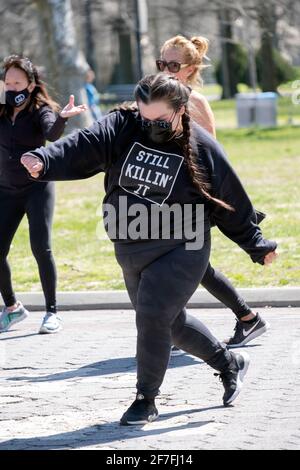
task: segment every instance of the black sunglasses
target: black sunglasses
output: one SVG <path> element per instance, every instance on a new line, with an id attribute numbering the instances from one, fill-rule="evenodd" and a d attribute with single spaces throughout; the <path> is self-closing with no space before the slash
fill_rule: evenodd
<path id="1" fill-rule="evenodd" d="M 158 59 L 160 60 L 156 60 L 156 64 L 157 70 L 162 72 L 167 68 L 169 72 L 174 73 L 180 72 L 181 68 L 189 66 L 189 64 L 182 64 L 178 62 L 174 61 L 167 62 L 164 60 Z"/>

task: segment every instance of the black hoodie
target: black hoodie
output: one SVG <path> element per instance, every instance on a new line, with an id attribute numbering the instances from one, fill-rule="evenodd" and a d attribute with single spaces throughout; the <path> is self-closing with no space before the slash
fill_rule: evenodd
<path id="1" fill-rule="evenodd" d="M 14 123 L 7 114 L 0 117 L 0 190 L 13 194 L 29 189 L 33 186 L 33 182 L 29 180 L 26 170 L 20 162 L 20 158 L 23 153 L 37 147 L 45 145 L 46 140 L 53 141 L 57 140 L 63 133 L 67 120 L 56 115 L 49 106 L 45 105 L 31 112 L 29 110 L 30 103 L 26 108 L 18 113 Z"/>
<path id="2" fill-rule="evenodd" d="M 206 131 L 196 124 L 192 123 L 193 144 L 198 156 L 199 165 L 205 168 L 210 182 L 212 195 L 227 202 L 234 208 L 234 212 L 207 201 L 194 186 L 186 166 L 180 142 L 175 139 L 164 144 L 155 144 L 147 138 L 141 127 L 138 113 L 120 110 L 110 114 L 90 127 L 74 133 L 46 147 L 42 147 L 30 153 L 40 158 L 44 164 L 44 169 L 38 180 L 44 181 L 59 180 L 72 180 L 88 178 L 100 172 L 105 172 L 105 187 L 106 195 L 103 202 L 118 206 L 120 196 L 127 196 L 127 204 L 128 208 L 137 203 L 141 203 L 148 207 L 154 204 L 161 206 L 175 204 L 205 204 L 205 214 L 212 218 L 221 231 L 249 254 L 254 262 L 262 264 L 266 254 L 276 249 L 276 243 L 263 238 L 253 207 L 238 177 L 229 162 L 221 146 Z M 131 249 L 136 252 L 138 241 L 132 241 Z M 124 241 L 130 245 L 130 240 Z M 119 239 L 116 243 L 123 243 Z"/>

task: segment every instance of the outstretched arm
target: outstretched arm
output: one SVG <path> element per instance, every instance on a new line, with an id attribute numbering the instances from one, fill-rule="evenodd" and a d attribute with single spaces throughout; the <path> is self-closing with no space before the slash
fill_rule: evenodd
<path id="1" fill-rule="evenodd" d="M 33 178 L 44 181 L 59 180 L 70 180 L 87 178 L 107 169 L 111 164 L 113 156 L 113 143 L 118 131 L 120 124 L 120 118 L 117 113 L 113 113 L 100 123 L 96 122 L 90 127 L 71 134 L 46 147 L 42 147 L 32 151 L 28 152 L 22 156 L 21 162 Z"/>

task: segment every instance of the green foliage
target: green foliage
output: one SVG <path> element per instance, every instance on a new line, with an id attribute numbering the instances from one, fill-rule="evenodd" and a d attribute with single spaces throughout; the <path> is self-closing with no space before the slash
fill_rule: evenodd
<path id="1" fill-rule="evenodd" d="M 230 44 L 230 62 L 231 66 L 230 77 L 236 83 L 242 83 L 250 86 L 250 78 L 248 58 L 247 52 L 243 46 L 239 44 Z M 282 84 L 296 79 L 299 74 L 299 68 L 293 66 L 282 56 L 278 50 L 273 49 L 273 57 L 275 65 L 276 87 Z M 261 49 L 256 52 L 256 64 L 258 84 L 261 86 L 262 76 L 262 54 Z M 215 67 L 215 74 L 217 83 L 223 86 L 222 67 L 221 61 L 218 61 Z"/>
<path id="2" fill-rule="evenodd" d="M 241 83 L 247 83 L 248 67 L 248 62 L 247 53 L 241 44 L 235 43 L 228 46 L 230 57 L 230 64 L 231 66 L 230 75 L 236 84 Z M 216 65 L 215 72 L 216 79 L 219 84 L 223 86 L 222 65 L 221 61 L 218 61 Z"/>
<path id="3" fill-rule="evenodd" d="M 272 53 L 275 66 L 275 71 L 276 85 L 277 87 L 282 84 L 297 78 L 297 69 L 290 64 L 280 53 L 277 49 L 273 49 Z M 256 58 L 257 76 L 259 85 L 261 85 L 262 77 L 262 64 L 263 58 L 261 49 L 256 53 Z"/>

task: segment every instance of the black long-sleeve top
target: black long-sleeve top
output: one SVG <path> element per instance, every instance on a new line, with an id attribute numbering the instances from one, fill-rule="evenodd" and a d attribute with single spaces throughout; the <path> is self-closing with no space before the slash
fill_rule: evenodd
<path id="1" fill-rule="evenodd" d="M 212 195 L 229 203 L 236 210 L 232 212 L 206 200 L 194 185 L 188 171 L 181 147 L 175 139 L 163 144 L 155 144 L 147 138 L 140 125 L 138 114 L 128 111 L 116 111 L 89 127 L 59 140 L 53 144 L 29 152 L 41 159 L 44 164 L 44 169 L 41 173 L 38 180 L 42 181 L 83 179 L 105 171 L 105 187 L 106 195 L 103 201 L 117 208 L 120 196 L 127 196 L 126 204 L 129 209 L 138 202 L 149 208 L 153 204 L 161 206 L 175 204 L 204 204 L 206 216 L 213 217 L 214 222 L 225 235 L 236 243 L 250 255 L 253 261 L 262 264 L 266 254 L 276 249 L 276 242 L 264 239 L 261 231 L 257 224 L 257 218 L 251 202 L 234 170 L 231 166 L 220 144 L 196 123 L 192 123 L 191 128 L 195 150 L 197 153 L 199 165 L 205 168 L 211 187 Z M 113 240 L 117 243 L 127 243 L 132 251 L 137 251 L 137 245 L 145 247 L 145 241 Z"/>
<path id="2" fill-rule="evenodd" d="M 27 172 L 20 162 L 20 158 L 22 154 L 31 149 L 45 145 L 46 141 L 55 141 L 63 134 L 67 120 L 55 114 L 49 106 L 45 105 L 31 112 L 30 113 L 28 106 L 17 114 L 14 124 L 8 115 L 4 115 L 0 117 L 0 190 L 12 193 L 18 193 L 29 188 L 34 185 L 34 182 L 29 180 Z"/>

